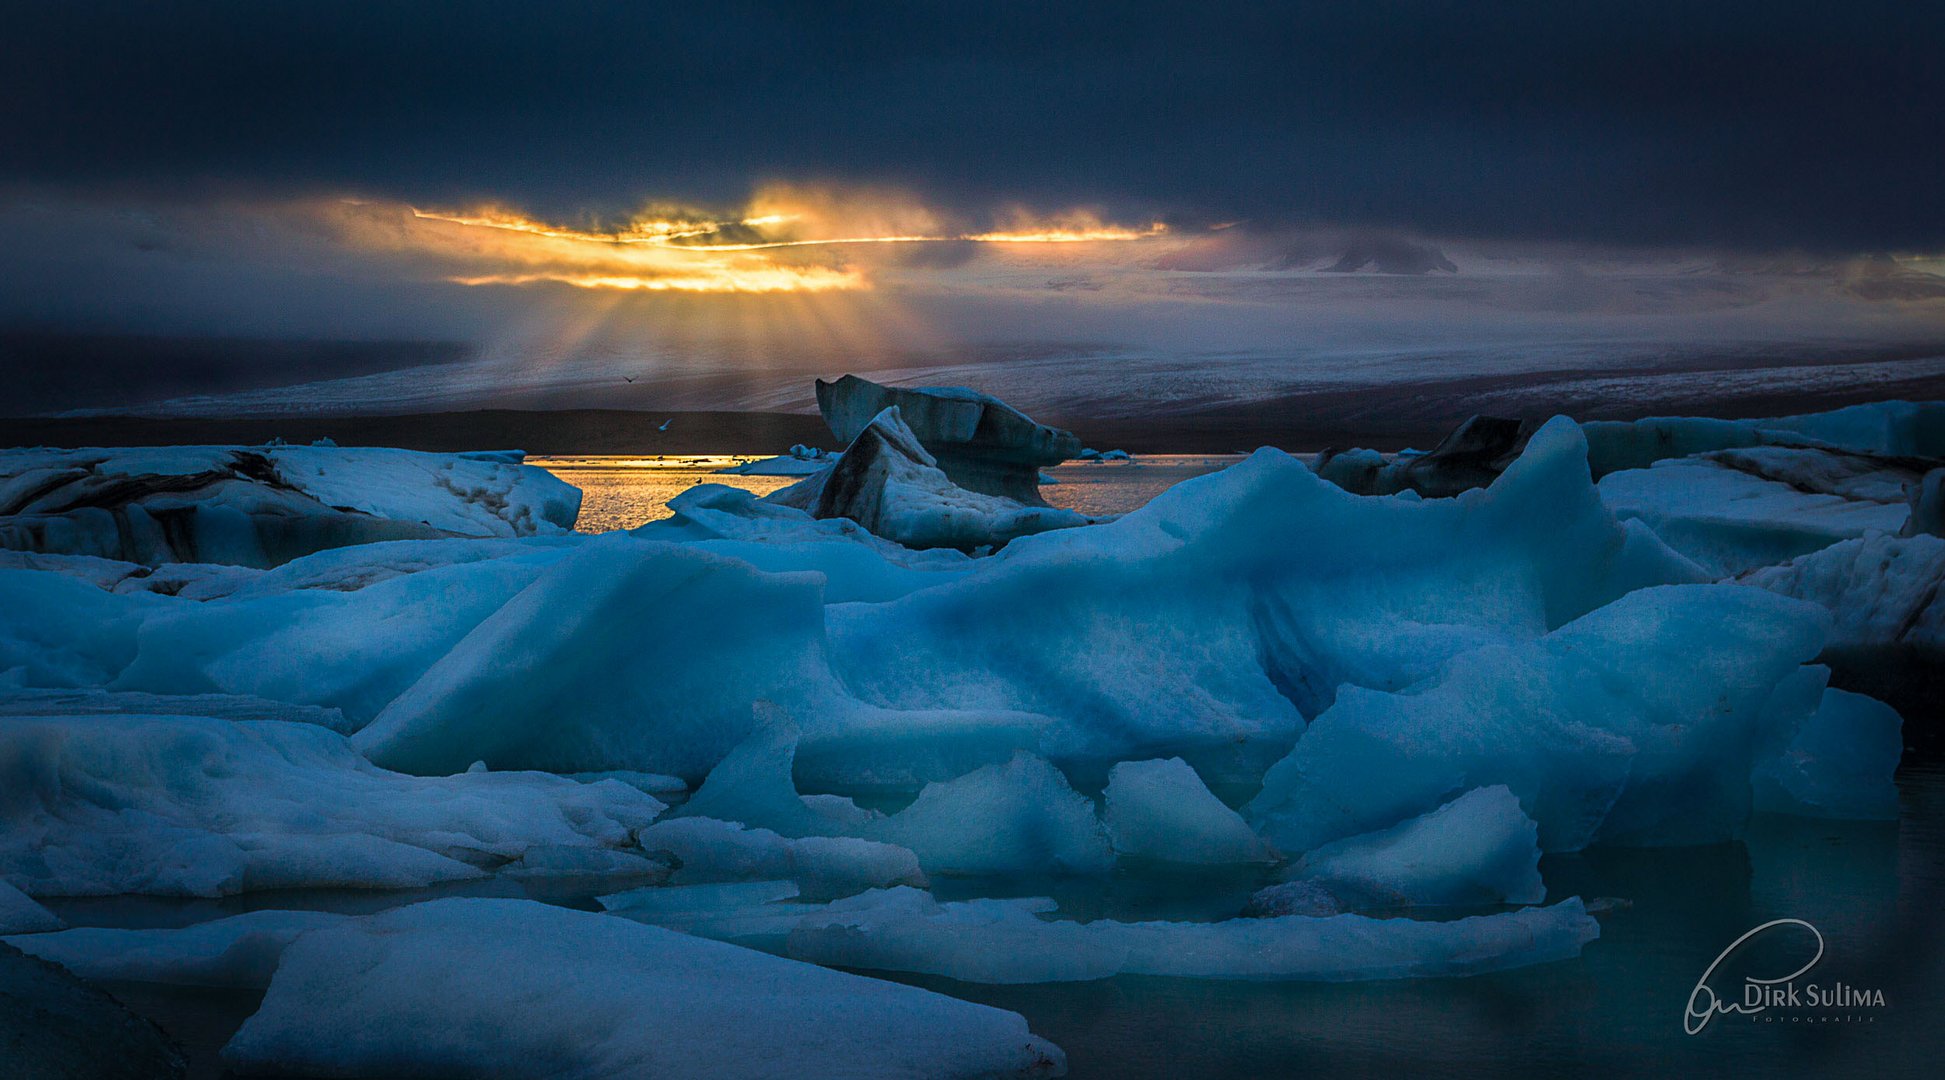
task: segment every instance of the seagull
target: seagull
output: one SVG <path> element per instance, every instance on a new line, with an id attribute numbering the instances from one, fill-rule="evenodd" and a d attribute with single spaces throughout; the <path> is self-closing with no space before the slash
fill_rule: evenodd
<path id="1" fill-rule="evenodd" d="M 632 377 L 623 376 L 624 382 L 632 384 L 636 379 Z"/>
<path id="2" fill-rule="evenodd" d="M 666 420 L 657 428 L 658 432 L 666 432 L 669 428 L 673 421 L 671 417 L 670 419 Z"/>

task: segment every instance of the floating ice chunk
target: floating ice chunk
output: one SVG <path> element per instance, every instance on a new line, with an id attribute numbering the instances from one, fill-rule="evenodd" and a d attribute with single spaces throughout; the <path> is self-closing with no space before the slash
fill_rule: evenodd
<path id="1" fill-rule="evenodd" d="M 1178 863 L 1215 864 L 1272 861 L 1274 854 L 1235 811 L 1224 805 L 1210 792 L 1190 766 L 1180 758 L 1120 763 L 1113 767 L 1105 794 L 1105 825 L 1116 853 Z"/>
<path id="2" fill-rule="evenodd" d="M 402 576 L 489 560 L 520 559 L 530 565 L 543 565 L 555 559 L 562 550 L 584 540 L 578 536 L 549 536 L 518 539 L 456 539 L 392 541 L 326 550 L 294 560 L 274 569 L 233 578 L 234 585 L 194 587 L 179 594 L 191 599 L 250 598 L 306 589 L 352 592 Z"/>
<path id="3" fill-rule="evenodd" d="M 942 903 L 915 889 L 894 889 L 837 901 L 824 912 L 805 916 L 787 940 L 789 955 L 819 963 L 868 969 L 936 974 L 978 983 L 1032 983 L 1097 979 L 1121 973 L 1211 979 L 1338 981 L 1469 975 L 1571 958 L 1600 931 L 1577 897 L 1551 906 L 1441 922 L 1359 916 L 1243 918 L 1214 923 L 1097 921 L 1084 923 L 1041 918 L 1054 906 L 1050 900 L 982 900 Z"/>
<path id="4" fill-rule="evenodd" d="M 715 470 L 718 474 L 774 476 L 809 476 L 828 467 L 839 457 L 837 453 L 795 443 L 785 454 Z"/>
<path id="5" fill-rule="evenodd" d="M 1801 725 L 1780 755 L 1758 766 L 1753 776 L 1755 807 L 1763 811 L 1824 818 L 1895 820 L 1898 815 L 1897 791 L 1892 778 L 1903 752 L 1902 720 L 1894 709 L 1872 698 L 1835 689 L 1822 689 L 1817 708 Z M 1820 672 L 1812 686 L 1822 687 Z"/>
<path id="6" fill-rule="evenodd" d="M 672 517 L 636 528 L 632 534 L 641 539 L 691 542 L 701 549 L 741 559 L 769 572 L 812 570 L 826 575 L 826 602 L 883 601 L 945 581 L 971 570 L 974 561 L 964 553 L 948 548 L 915 551 L 873 535 L 848 517 L 820 521 L 804 510 L 756 499 L 752 492 L 706 483 L 692 487 L 669 502 Z"/>
<path id="7" fill-rule="evenodd" d="M 831 815 L 815 811 L 798 793 L 791 778 L 798 737 L 794 725 L 773 719 L 767 728 L 752 735 L 720 761 L 679 812 L 683 815 L 734 821 L 773 831 L 788 838 L 828 834 L 839 829 Z"/>
<path id="8" fill-rule="evenodd" d="M 1312 463 L 1317 474 L 1345 489 L 1361 495 L 1391 495 L 1409 491 L 1423 497 L 1449 497 L 1466 490 L 1488 486 L 1518 458 L 1535 430 L 1533 422 L 1487 416 L 1471 416 L 1429 452 L 1406 451 L 1388 460 L 1372 450 L 1324 451 Z"/>
<path id="9" fill-rule="evenodd" d="M 824 910 L 824 904 L 791 903 L 799 894 L 798 886 L 788 880 L 717 885 L 655 886 L 598 898 L 604 909 L 618 916 L 694 935 L 782 952 L 788 934 L 805 915 Z"/>
<path id="10" fill-rule="evenodd" d="M 1855 451 L 1896 456 L 1945 457 L 1945 402 L 1886 401 L 1846 407 L 1819 413 L 1773 418 L 1749 422 L 1765 430 L 1789 432 L 1809 439 Z"/>
<path id="11" fill-rule="evenodd" d="M 681 815 L 735 821 L 789 837 L 849 835 L 882 842 L 912 851 L 927 870 L 960 873 L 1088 872 L 1105 869 L 1111 857 L 1091 803 L 1073 791 L 1059 771 L 1042 759 L 1023 753 L 956 778 L 927 785 L 910 806 L 889 817 L 860 809 L 850 799 L 800 796 L 791 777 L 797 738 L 791 727 L 775 722 L 729 754 L 681 809 Z"/>
<path id="12" fill-rule="evenodd" d="M 1340 897 L 1375 896 L 1412 906 L 1480 906 L 1494 904 L 1538 904 L 1546 898 L 1538 867 L 1537 825 L 1522 811 L 1518 800 L 1506 786 L 1497 785 L 1473 790 L 1424 815 L 1384 830 L 1336 841 L 1308 852 L 1289 870 L 1289 876 L 1318 884 Z"/>
<path id="13" fill-rule="evenodd" d="M 614 780 L 626 784 L 652 796 L 679 796 L 688 790 L 688 786 L 681 778 L 667 775 L 626 770 L 603 770 L 598 771 L 563 774 L 570 779 L 585 783 L 595 783 L 606 780 Z"/>
<path id="14" fill-rule="evenodd" d="M 1665 542 L 1720 577 L 1776 564 L 1873 531 L 1898 532 L 1909 515 L 1903 489 L 1910 469 L 1894 468 L 1837 477 L 1815 475 L 1813 466 L 1827 464 L 1824 451 L 1767 448 L 1661 462 L 1651 468 L 1610 473 L 1598 485 L 1603 499 L 1621 517 L 1646 523 Z"/>
<path id="15" fill-rule="evenodd" d="M 1945 457 L 1945 403 L 1891 401 L 1843 408 L 1822 413 L 1752 420 L 1727 420 L 1708 418 L 1651 418 L 1634 421 L 1593 421 L 1584 425 L 1590 445 L 1590 460 L 1596 478 L 1618 470 L 1645 468 L 1657 461 L 1724 450 L 1770 445 L 1832 447 L 1871 455 Z"/>
<path id="16" fill-rule="evenodd" d="M 689 548 L 611 533 L 580 547 L 486 619 L 354 738 L 359 749 L 385 767 L 423 773 L 451 772 L 481 758 L 493 766 L 578 771 L 623 767 L 690 777 L 703 774 L 751 732 L 753 702 L 769 698 L 796 710 L 810 694 L 836 693 L 821 654 L 823 615 L 820 579 L 808 574 L 765 574 L 744 563 Z"/>
<path id="17" fill-rule="evenodd" d="M 1927 472 L 1922 479 L 1910 486 L 1909 497 L 1909 518 L 1899 535 L 1905 536 L 1924 535 L 1945 536 L 1945 468 L 1934 468 Z"/>
<path id="18" fill-rule="evenodd" d="M 926 880 L 914 852 L 891 844 L 850 837 L 785 838 L 770 830 L 747 828 L 739 823 L 696 817 L 661 820 L 637 833 L 638 844 L 646 854 L 668 856 L 677 867 L 670 881 L 679 885 L 746 881 L 785 880 L 794 881 L 806 899 L 821 900 L 894 885 L 926 885 Z"/>
<path id="19" fill-rule="evenodd" d="M 1749 776 L 1763 744 L 1800 721 L 1767 708 L 1774 688 L 1814 655 L 1822 641 L 1822 618 L 1813 607 L 1726 583 L 1638 590 L 1530 644 L 1481 648 L 1453 659 L 1438 676 L 1399 694 L 1347 688 L 1264 779 L 1263 790 L 1246 810 L 1263 835 L 1285 852 L 1304 852 L 1333 840 L 1379 829 L 1433 809 L 1456 791 L 1504 783 L 1538 824 L 1543 851 L 1574 851 L 1597 839 L 1624 844 L 1703 843 L 1737 836 L 1749 812 Z"/>
<path id="20" fill-rule="evenodd" d="M 105 557 L 140 563 L 193 562 L 272 566 L 320 549 L 374 541 L 454 535 L 510 537 L 570 531 L 578 513 L 580 493 L 543 470 L 506 460 L 386 449 L 276 446 L 0 451 L 0 547 Z"/>
<path id="21" fill-rule="evenodd" d="M 0 878 L 0 935 L 28 935 L 61 930 L 66 924 L 51 912 L 5 880 Z"/>
<path id="22" fill-rule="evenodd" d="M 57 933 L 10 939 L 8 943 L 30 954 L 59 964 L 82 978 L 180 985 L 255 988 L 267 987 L 284 947 L 303 933 L 345 922 L 350 916 L 319 911 L 261 910 L 176 929 L 75 928 Z"/>
<path id="23" fill-rule="evenodd" d="M 1113 853 L 1090 800 L 1074 791 L 1057 769 L 1043 759 L 1020 753 L 1003 765 L 989 765 L 957 779 L 928 785 L 910 806 L 868 827 L 867 836 L 911 849 L 928 871 L 961 874 L 1094 873 L 1109 868 Z"/>
<path id="24" fill-rule="evenodd" d="M 1900 708 L 1915 725 L 1930 722 L 1945 694 L 1945 538 L 1927 535 L 1900 537 L 1877 535 L 1834 545 L 1786 564 L 1753 571 L 1740 579 L 1745 583 L 1819 604 L 1834 622 L 1820 660 L 1833 668 L 1841 685 L 1883 699 Z"/>
<path id="25" fill-rule="evenodd" d="M 1018 752 L 1039 752 L 1050 716 L 1003 710 L 900 710 L 866 709 L 847 714 L 841 722 L 807 734 L 799 744 L 794 772 L 809 784 L 835 790 L 866 791 L 911 796 L 927 783 L 956 778 L 984 766 L 1004 763 Z"/>
<path id="26" fill-rule="evenodd" d="M 831 468 L 766 498 L 768 502 L 804 509 L 818 519 L 851 519 L 873 534 L 910 548 L 953 548 L 970 551 L 999 547 L 1023 535 L 1087 524 L 1089 519 L 1073 511 L 1048 507 L 1036 497 L 1029 502 L 959 487 L 950 479 L 902 420 L 897 406 L 889 406 L 854 438 Z M 1038 471 L 1031 474 L 1037 485 Z"/>
<path id="27" fill-rule="evenodd" d="M 1435 672 L 1444 660 L 1479 645 L 1530 640 L 1641 585 L 1702 579 L 1703 573 L 1641 528 L 1619 525 L 1589 483 L 1578 428 L 1561 419 L 1536 432 L 1525 454 L 1489 489 L 1423 502 L 1353 497 L 1278 451 L 1261 451 L 1227 470 L 1183 482 L 1113 523 L 1022 538 L 967 577 L 881 604 L 836 605 L 827 610 L 829 653 L 846 686 L 871 704 L 897 709 L 1003 710 L 1052 717 L 1043 745 L 1054 759 L 1111 761 L 1181 754 L 1203 767 L 1206 758 L 1229 754 L 1236 778 L 1254 778 L 1346 684 L 1396 690 Z"/>
<path id="28" fill-rule="evenodd" d="M 29 570 L 0 569 L 0 606 L 9 616 L 0 620 L 0 687 L 66 688 L 100 686 L 108 682 L 137 655 L 136 637 L 145 618 L 170 606 L 169 599 L 151 595 L 115 596 L 73 576 Z"/>
<path id="29" fill-rule="evenodd" d="M 356 754 L 340 735 L 306 724 L 119 715 L 114 717 L 0 718 L 0 827 L 0 873 L 34 895 L 109 895 L 121 893 L 214 896 L 261 889 L 312 887 L 405 888 L 480 877 L 502 868 L 525 874 L 601 872 L 654 877 L 667 871 L 633 849 L 632 832 L 654 820 L 663 804 L 620 783 L 585 784 L 537 773 L 493 773 L 422 779 L 383 771 Z"/>
<path id="30" fill-rule="evenodd" d="M 820 410 L 833 433 L 848 446 L 888 408 L 896 408 L 918 441 L 957 487 L 1030 505 L 1044 505 L 1037 492 L 1037 471 L 1076 456 L 1082 450 L 1078 439 L 1069 432 L 1041 425 L 992 396 L 962 387 L 903 388 L 883 386 L 850 374 L 834 382 L 817 381 L 816 392 Z"/>
<path id="31" fill-rule="evenodd" d="M 197 694 L 215 691 L 339 709 L 354 726 L 362 726 L 456 646 L 475 627 L 566 554 L 557 548 L 533 548 L 518 556 L 454 562 L 379 581 L 351 591 L 307 588 L 207 603 L 176 603 L 149 610 L 141 622 L 136 656 L 114 676 L 114 688 L 169 694 Z M 456 771 L 480 755 L 474 754 L 446 771 Z"/>
<path id="32" fill-rule="evenodd" d="M 223 1050 L 231 1069 L 320 1075 L 431 1074 L 453 1077 L 544 1075 L 561 1080 L 651 1074 L 664 1080 L 826 1075 L 864 1078 L 1053 1076 L 1065 1071 L 1059 1049 L 1031 1035 L 1019 1015 L 955 1000 L 912 987 L 849 975 L 613 917 L 520 901 L 459 899 L 419 904 L 306 934 L 286 948 L 261 1008 Z"/>
<path id="33" fill-rule="evenodd" d="M 0 550 L 0 570 L 29 570 L 64 574 L 112 592 L 125 583 L 139 583 L 150 573 L 152 568 L 136 563 L 88 555 L 57 554 L 30 551 Z"/>

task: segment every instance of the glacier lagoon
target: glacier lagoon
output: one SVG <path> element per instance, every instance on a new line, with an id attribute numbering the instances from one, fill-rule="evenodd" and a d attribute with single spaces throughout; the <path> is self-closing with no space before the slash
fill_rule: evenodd
<path id="1" fill-rule="evenodd" d="M 9 788 L 0 856 L 9 946 L 122 995 L 189 1045 L 197 1069 L 496 1075 L 507 1063 L 476 1041 L 417 1039 L 417 1030 L 516 1027 L 524 1049 L 566 1076 L 673 1052 L 698 1075 L 761 1075 L 828 1051 L 824 1007 L 878 1017 L 887 1075 L 1240 1075 L 1437 1061 L 1465 1070 L 1774 1062 L 1820 1052 L 1899 1070 L 1918 1063 L 1939 982 L 1933 931 L 1939 792 L 1933 755 L 1939 539 L 1929 534 L 1935 406 L 1891 405 L 1769 421 L 1471 425 L 1428 453 L 1182 459 L 1083 455 L 976 391 L 864 410 L 845 454 L 787 456 L 737 473 L 593 462 L 618 524 L 660 496 L 667 516 L 589 536 L 587 494 L 510 451 L 447 457 L 320 447 L 15 452 L 7 462 L 0 742 Z M 1886 990 L 1882 1013 L 1721 1018 L 1700 1040 L 1681 1034 L 1695 982 L 1735 936 L 1770 919 L 1804 919 L 1830 948 L 1818 976 Z M 756 999 L 732 986 L 742 970 L 802 991 Z M 696 1024 L 658 1028 L 646 1000 L 676 1002 Z M 481 983 L 468 953 L 514 981 Z M 756 1022 L 696 1041 L 728 1015 Z M 974 452 L 999 440 L 999 473 Z"/>
<path id="2" fill-rule="evenodd" d="M 1236 1078 L 1303 1074 L 1393 1074 L 1442 1069 L 1469 1074 L 1534 1075 L 1580 1069 L 1625 1075 L 1653 1066 L 1678 1069 L 1730 1068 L 1752 1076 L 1796 1076 L 1806 1058 L 1829 1070 L 1928 1075 L 1936 1044 L 1934 1018 L 1945 1005 L 1945 936 L 1935 926 L 1936 899 L 1945 881 L 1945 769 L 1932 762 L 1900 770 L 1901 812 L 1897 823 L 1841 823 L 1770 817 L 1737 844 L 1671 850 L 1603 850 L 1542 860 L 1555 891 L 1630 898 L 1631 907 L 1603 916 L 1601 939 L 1575 962 L 1465 978 L 1339 984 L 1239 983 L 1120 974 L 1100 981 L 999 986 L 896 972 L 879 975 L 1019 1013 L 1033 1030 L 1067 1052 L 1070 1077 Z M 1801 917 L 1818 926 L 1838 950 L 1824 963 L 1833 979 L 1886 990 L 1886 1008 L 1822 1023 L 1733 1018 L 1716 1022 L 1701 1038 L 1682 1034 L 1682 1007 L 1703 966 L 1739 933 L 1775 917 Z M 404 893 L 314 890 L 252 894 L 220 900 L 120 897 L 49 902 L 74 926 L 183 927 L 252 910 L 302 909 L 364 914 L 437 895 L 528 896 L 577 909 L 598 910 L 592 883 L 491 882 Z M 1051 893 L 1071 917 L 1217 919 L 1229 914 L 1254 889 L 1259 873 L 1211 874 L 1119 874 L 1104 880 L 940 879 L 934 887 L 942 898 Z M 258 1007 L 260 990 L 104 979 L 103 986 L 184 1042 L 195 1076 L 220 1077 L 219 1050 Z"/>

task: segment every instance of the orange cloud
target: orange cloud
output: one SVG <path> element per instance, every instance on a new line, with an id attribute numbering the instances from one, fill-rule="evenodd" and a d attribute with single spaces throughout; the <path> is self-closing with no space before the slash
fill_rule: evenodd
<path id="1" fill-rule="evenodd" d="M 1160 222 L 1137 228 L 1116 224 L 1091 211 L 1069 211 L 1044 217 L 1013 207 L 992 228 L 976 229 L 957 224 L 907 194 L 879 189 L 802 188 L 774 185 L 760 190 L 741 214 L 719 215 L 685 208 L 655 207 L 613 226 L 584 228 L 544 221 L 500 205 L 451 210 L 346 202 L 327 216 L 346 243 L 361 250 L 389 252 L 425 262 L 449 282 L 480 286 L 568 285 L 586 289 L 758 293 L 869 289 L 873 282 L 850 250 L 867 245 L 967 242 L 987 244 L 1139 241 L 1167 232 Z"/>

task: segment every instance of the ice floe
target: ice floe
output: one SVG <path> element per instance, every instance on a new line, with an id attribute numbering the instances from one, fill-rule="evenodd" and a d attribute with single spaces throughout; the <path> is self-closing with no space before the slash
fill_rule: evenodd
<path id="1" fill-rule="evenodd" d="M 302 934 L 284 948 L 261 1006 L 223 1050 L 232 1069 L 303 1075 L 433 1074 L 452 1077 L 550 1076 L 565 1079 L 648 1074 L 671 1080 L 802 1076 L 983 1078 L 1059 1076 L 1066 1070 L 1060 1050 L 1031 1034 L 1021 1016 L 908 986 L 852 975 L 614 917 L 521 901 L 452 899 L 415 905 Z"/>
<path id="2" fill-rule="evenodd" d="M 1034 983 L 1097 979 L 1119 974 L 1161 975 L 1192 978 L 1309 981 L 1348 981 L 1476 974 L 1575 957 L 1600 931 L 1577 898 L 1547 907 L 1445 921 L 1372 918 L 1360 915 L 1242 918 L 1210 923 L 1049 920 L 1053 902 L 1045 899 L 988 899 L 943 903 L 918 890 L 903 888 L 871 893 L 832 903 L 824 912 L 803 917 L 788 939 L 788 953 L 798 958 L 856 968 L 936 974 L 977 983 Z"/>
<path id="3" fill-rule="evenodd" d="M 519 454 L 451 455 L 373 448 L 263 446 L 60 450 L 41 448 L 0 451 L 0 548 L 91 556 L 150 565 L 172 562 L 224 563 L 258 567 L 274 566 L 317 550 L 375 541 L 460 535 L 512 537 L 563 532 L 574 527 L 581 493 L 543 470 L 522 464 Z"/>
<path id="4" fill-rule="evenodd" d="M 633 834 L 661 814 L 664 804 L 621 782 L 584 783 L 539 773 L 492 773 L 424 778 L 391 773 L 370 764 L 337 734 L 310 724 L 120 715 L 0 718 L 0 821 L 0 876 L 36 896 L 114 895 L 128 892 L 210 897 L 263 889 L 313 887 L 402 888 L 483 877 L 489 874 L 666 876 L 667 867 L 642 855 Z"/>

